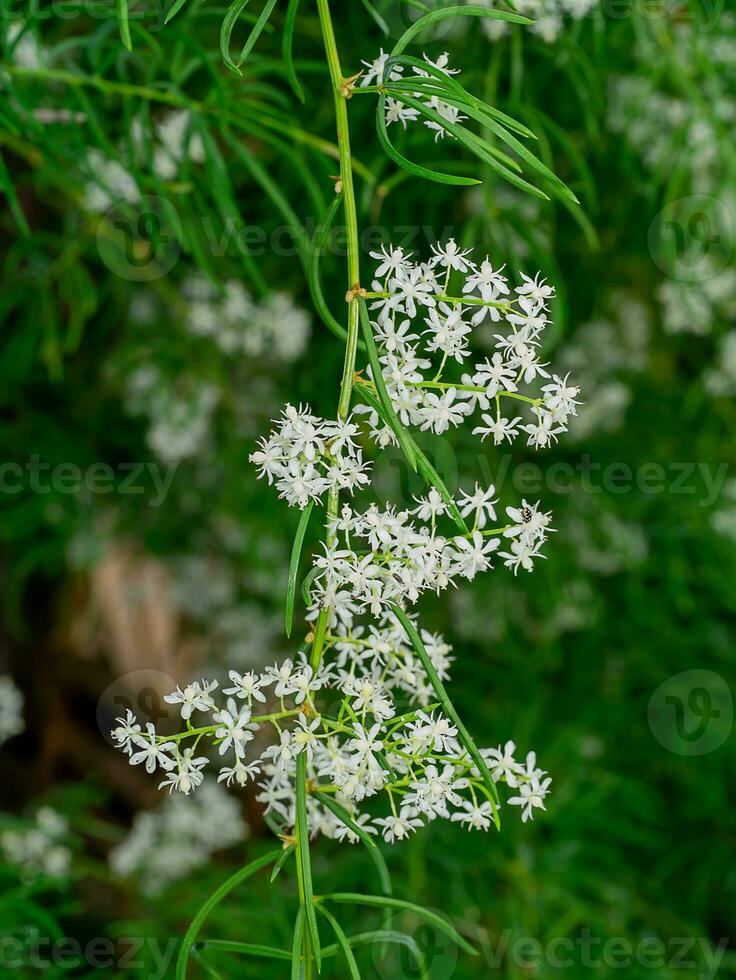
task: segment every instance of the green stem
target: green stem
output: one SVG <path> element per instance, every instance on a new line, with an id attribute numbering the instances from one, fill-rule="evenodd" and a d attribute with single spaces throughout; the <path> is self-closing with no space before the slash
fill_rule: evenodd
<path id="1" fill-rule="evenodd" d="M 333 92 L 340 163 L 340 182 L 342 186 L 347 236 L 347 281 L 348 323 L 344 362 L 337 413 L 340 419 L 345 420 L 349 415 L 354 379 L 359 330 L 359 304 L 357 292 L 360 288 L 360 266 L 358 222 L 353 175 L 347 104 L 347 99 L 351 91 L 342 73 L 328 0 L 317 0 L 318 11 Z M 315 671 L 321 662 L 328 619 L 328 609 L 322 609 L 315 625 L 311 661 Z M 339 514 L 339 489 L 333 488 L 328 496 L 327 521 Z"/>
<path id="2" fill-rule="evenodd" d="M 328 0 L 317 0 L 319 18 L 333 93 L 340 164 L 340 182 L 343 198 L 347 237 L 347 295 L 348 313 L 347 336 L 337 413 L 338 419 L 345 420 L 349 414 L 354 381 L 359 329 L 360 256 L 357 211 L 354 186 L 347 104 L 350 89 L 342 73 L 332 19 Z M 323 607 L 315 625 L 311 658 L 312 667 L 316 670 L 320 666 L 328 621 L 328 610 Z M 309 930 L 305 929 L 302 946 L 304 957 L 304 980 L 312 980 L 314 968 L 314 952 L 309 937 Z M 328 497 L 327 521 L 339 514 L 339 490 L 333 487 Z M 308 844 L 297 832 L 298 864 L 309 861 Z M 302 871 L 300 875 L 300 904 L 304 907 L 306 902 L 311 901 Z M 300 774 L 302 780 L 306 779 L 303 769 Z"/>
<path id="3" fill-rule="evenodd" d="M 421 388 L 432 388 L 444 390 L 454 389 L 460 391 L 468 391 L 480 393 L 485 393 L 487 389 L 480 386 L 461 384 L 457 384 L 450 382 L 442 382 L 432 381 L 430 382 L 406 382 L 410 387 Z M 544 400 L 541 398 L 533 398 L 517 392 L 499 391 L 495 397 L 506 397 L 525 402 L 534 405 L 542 404 Z"/>
<path id="4" fill-rule="evenodd" d="M 443 293 L 437 295 L 436 299 L 441 302 L 456 305 L 466 305 L 490 307 L 516 313 L 516 309 L 513 305 L 514 300 L 508 302 L 490 301 L 486 301 L 479 297 L 467 296 L 460 297 L 452 296 Z M 381 292 L 366 292 L 362 295 L 367 299 L 389 299 L 393 294 L 387 291 Z"/>

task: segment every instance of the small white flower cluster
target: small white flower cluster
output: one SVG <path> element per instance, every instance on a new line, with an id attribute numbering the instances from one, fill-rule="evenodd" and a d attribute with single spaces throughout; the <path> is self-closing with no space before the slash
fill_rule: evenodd
<path id="1" fill-rule="evenodd" d="M 25 727 L 23 716 L 23 708 L 24 700 L 22 694 L 9 675 L 0 676 L 0 745 L 24 731 Z"/>
<path id="2" fill-rule="evenodd" d="M 690 181 L 690 193 L 727 198 L 732 197 L 732 183 L 726 158 L 720 148 L 721 134 L 730 128 L 736 115 L 735 79 L 733 51 L 736 40 L 736 13 L 723 10 L 712 30 L 702 30 L 696 18 L 664 17 L 662 32 L 640 32 L 633 53 L 637 62 L 636 74 L 613 78 L 609 85 L 608 122 L 612 131 L 623 135 L 653 174 L 667 176 L 672 158 L 676 155 L 681 179 L 680 192 L 685 194 L 683 177 Z M 688 77 L 694 86 L 708 86 L 708 101 L 690 97 L 679 84 L 670 81 Z"/>
<path id="3" fill-rule="evenodd" d="M 736 481 L 732 478 L 725 483 L 721 500 L 718 507 L 711 512 L 710 519 L 711 526 L 718 536 L 736 544 Z"/>
<path id="4" fill-rule="evenodd" d="M 356 442 L 360 432 L 358 425 L 352 420 L 325 420 L 313 415 L 308 409 L 287 405 L 271 434 L 259 442 L 259 449 L 249 457 L 259 470 L 259 475 L 276 484 L 280 497 L 303 510 L 310 500 L 318 501 L 334 487 L 351 493 L 368 483 L 368 464 Z"/>
<path id="5" fill-rule="evenodd" d="M 720 322 L 733 323 L 736 319 L 736 270 L 730 265 L 724 265 L 724 255 L 712 256 L 704 255 L 698 267 L 699 279 L 695 281 L 669 279 L 661 283 L 657 290 L 657 297 L 661 303 L 664 328 L 670 333 L 687 333 L 698 336 L 709 335 Z M 719 200 L 711 216 L 715 249 L 718 241 L 727 241 L 723 229 L 733 221 L 732 216 L 719 226 L 717 211 L 722 211 L 723 202 Z M 736 199 L 733 212 L 736 216 Z"/>
<path id="6" fill-rule="evenodd" d="M 155 139 L 151 164 L 153 172 L 162 180 L 173 180 L 179 173 L 182 161 L 186 158 L 197 164 L 202 164 L 205 159 L 204 143 L 200 134 L 192 130 L 192 118 L 189 109 L 180 109 L 170 112 L 160 119 L 154 122 L 154 133 Z M 132 127 L 132 137 L 134 146 L 139 156 L 143 154 L 146 144 L 144 127 L 141 119 L 134 119 Z"/>
<path id="7" fill-rule="evenodd" d="M 188 303 L 184 321 L 188 331 L 194 336 L 210 337 L 225 355 L 242 353 L 249 357 L 293 362 L 304 353 L 310 334 L 310 319 L 308 314 L 295 303 L 292 297 L 284 293 L 272 293 L 259 302 L 253 299 L 240 281 L 232 280 L 225 282 L 224 291 L 219 291 L 213 283 L 201 276 L 193 276 L 183 282 L 182 291 Z"/>
<path id="8" fill-rule="evenodd" d="M 534 21 L 527 29 L 547 44 L 553 44 L 563 31 L 566 16 L 576 21 L 582 19 L 598 5 L 599 0 L 515 0 L 513 7 L 515 12 Z M 482 19 L 483 31 L 489 39 L 494 41 L 508 34 L 512 25 L 500 20 Z M 493 9 L 497 4 L 492 0 L 466 0 L 467 4 L 484 6 Z"/>
<path id="9" fill-rule="evenodd" d="M 179 172 L 182 161 L 187 158 L 197 165 L 205 161 L 204 145 L 200 134 L 192 131 L 191 114 L 188 109 L 174 110 L 154 123 L 153 151 L 150 164 L 145 154 L 146 144 L 143 123 L 138 119 L 134 120 L 131 129 L 133 152 L 137 158 L 138 166 L 143 169 L 149 166 L 154 174 L 162 180 L 173 180 Z M 130 155 L 124 143 L 118 147 L 118 157 L 114 159 L 107 156 L 99 149 L 93 148 L 88 151 L 84 169 L 88 177 L 82 204 L 89 212 L 102 213 L 121 203 L 133 204 L 141 200 L 141 192 L 135 177 L 121 162 Z"/>
<path id="10" fill-rule="evenodd" d="M 0 836 L 0 847 L 6 860 L 11 864 L 19 866 L 24 880 L 31 883 L 41 877 L 56 878 L 64 878 L 69 874 L 71 863 L 71 851 L 64 842 L 69 830 L 68 824 L 65 818 L 51 807 L 45 806 L 38 809 L 32 825 L 4 831 Z"/>
<path id="11" fill-rule="evenodd" d="M 210 437 L 212 419 L 221 395 L 215 386 L 203 380 L 189 378 L 178 387 L 173 387 L 153 363 L 140 366 L 127 378 L 126 407 L 131 413 L 145 415 L 150 419 L 150 425 L 146 438 L 151 449 L 161 461 L 171 463 L 193 457 L 205 448 Z"/>
<path id="12" fill-rule="evenodd" d="M 30 28 L 28 22 L 19 19 L 11 22 L 7 30 L 7 42 L 12 61 L 20 67 L 31 70 L 41 68 L 46 60 L 46 52 L 40 44 L 36 35 Z"/>
<path id="13" fill-rule="evenodd" d="M 365 613 L 379 619 L 391 603 L 412 604 L 426 591 L 438 594 L 459 579 L 473 580 L 477 574 L 491 569 L 491 558 L 505 538 L 509 549 L 498 554 L 515 574 L 520 567 L 531 571 L 550 530 L 550 516 L 524 500 L 519 508 L 506 508 L 507 524 L 487 530 L 487 521 L 496 519 L 494 485 L 483 488 L 476 484 L 473 494 L 461 493 L 455 502 L 461 516 L 472 518 L 472 531 L 450 537 L 438 533 L 437 521 L 448 513 L 449 505 L 433 487 L 426 496 L 417 499 L 414 509 L 401 511 L 389 506 L 381 510 L 373 504 L 364 513 L 356 513 L 347 503 L 330 525 L 329 542 L 315 561 L 316 572 L 312 586 L 308 620 L 316 620 L 323 610 L 327 612 L 331 627 L 351 631 L 357 617 Z M 376 635 L 374 642 L 388 650 L 394 646 L 393 638 Z"/>
<path id="14" fill-rule="evenodd" d="M 261 777 L 259 800 L 287 831 L 295 826 L 295 777 L 298 757 L 306 755 L 310 831 L 338 839 L 357 840 L 354 825 L 391 843 L 404 838 L 425 823 L 441 817 L 465 824 L 470 829 L 488 829 L 495 819 L 497 805 L 472 759 L 459 741 L 457 728 L 433 704 L 397 715 L 392 690 L 405 691 L 416 704 L 418 690 L 429 696 L 429 688 L 420 666 L 404 651 L 403 675 L 397 667 L 401 642 L 398 623 L 386 621 L 381 630 L 330 638 L 337 653 L 336 661 L 315 671 L 303 659 L 269 666 L 263 673 L 231 671 L 224 703 L 216 703 L 217 682 L 194 682 L 166 696 L 167 703 L 178 706 L 186 728 L 176 735 L 159 735 L 150 722 L 144 731 L 130 710 L 119 721 L 112 737 L 133 765 L 144 765 L 147 771 L 163 773 L 162 786 L 188 795 L 202 783 L 209 756 L 196 753 L 204 738 L 216 749 L 222 763 L 217 781 L 241 786 Z M 543 804 L 551 783 L 531 752 L 523 765 L 515 760 L 513 742 L 501 748 L 480 750 L 494 782 L 516 792 L 506 802 L 519 807 L 524 822 Z M 425 635 L 428 653 L 446 676 L 450 649 L 440 637 Z M 389 807 L 386 816 L 359 811 L 361 803 L 385 793 Z M 274 742 L 249 758 L 249 745 L 261 743 L 263 729 L 273 731 Z M 211 717 L 206 725 L 192 719 L 202 713 Z M 276 710 L 266 711 L 267 691 Z"/>
<path id="15" fill-rule="evenodd" d="M 392 97 L 386 97 L 385 118 L 388 125 L 399 122 L 406 128 L 407 122 L 417 121 L 421 115 L 418 110 Z M 424 104 L 450 123 L 458 123 L 464 121 L 467 117 L 461 114 L 457 107 L 444 102 L 436 96 L 429 96 L 421 92 L 415 92 L 412 97 Z M 361 88 L 377 84 L 382 84 L 385 80 L 385 72 L 389 56 L 381 49 L 379 57 L 372 62 L 362 61 L 366 68 L 361 79 Z M 459 69 L 448 68 L 449 54 L 444 52 L 436 61 L 432 61 L 426 54 L 423 55 L 425 62 L 448 76 L 459 74 Z M 441 124 L 431 119 L 424 119 L 424 125 L 435 133 L 435 141 L 450 135 Z M 403 65 L 393 65 L 388 81 L 397 81 L 403 77 Z M 416 76 L 424 78 L 430 77 L 429 73 L 414 66 L 413 71 Z"/>
<path id="16" fill-rule="evenodd" d="M 109 861 L 112 870 L 122 876 L 137 876 L 143 891 L 151 895 L 158 894 L 174 882 L 185 877 L 198 867 L 205 865 L 212 854 L 241 842 L 247 837 L 248 829 L 242 818 L 238 802 L 218 784 L 209 782 L 202 786 L 200 792 L 193 796 L 179 795 L 166 800 L 157 810 L 137 814 L 127 837 L 110 852 Z"/>
<path id="17" fill-rule="evenodd" d="M 704 378 L 705 390 L 714 397 L 728 397 L 733 398 L 736 394 L 736 329 L 732 329 L 721 338 L 715 365 L 706 372 Z"/>
<path id="18" fill-rule="evenodd" d="M 499 444 L 524 432 L 529 446 L 548 447 L 567 427 L 569 417 L 577 414 L 579 388 L 555 374 L 535 397 L 520 389 L 550 376 L 539 355 L 542 333 L 549 322 L 547 304 L 555 290 L 538 276 L 534 280 L 522 274 L 522 284 L 515 287 L 513 298 L 503 269 L 494 268 L 488 256 L 476 265 L 469 250 L 462 250 L 452 238 L 445 246 L 434 246 L 431 261 L 417 264 L 400 247 L 384 246 L 371 256 L 379 262 L 371 296 L 378 316 L 372 325 L 379 348 L 383 377 L 400 422 L 440 434 L 480 409 L 482 423 L 472 431 Z M 474 328 L 486 326 L 493 335 L 495 351 L 491 358 L 478 362 L 457 382 L 442 381 L 448 362 L 462 365 L 471 355 L 470 338 Z M 371 414 L 374 437 L 383 445 L 395 439 L 389 426 L 380 426 L 376 412 Z M 530 409 L 532 418 L 526 423 L 521 415 L 506 417 L 502 412 L 502 401 Z M 454 273 L 463 278 L 457 295 L 447 295 Z"/>
<path id="19" fill-rule="evenodd" d="M 87 153 L 84 168 L 88 178 L 83 197 L 83 206 L 86 210 L 96 213 L 104 213 L 120 203 L 134 204 L 141 200 L 140 190 L 134 176 L 116 159 L 109 158 L 98 148 L 90 148 Z"/>

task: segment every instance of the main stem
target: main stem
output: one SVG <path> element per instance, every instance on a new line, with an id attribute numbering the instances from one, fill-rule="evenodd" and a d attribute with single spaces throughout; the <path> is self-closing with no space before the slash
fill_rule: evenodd
<path id="1" fill-rule="evenodd" d="M 340 187 L 335 189 L 343 195 L 347 238 L 347 293 L 348 313 L 347 336 L 337 413 L 339 419 L 346 420 L 349 415 L 354 379 L 359 327 L 359 302 L 357 292 L 360 287 L 359 235 L 351 155 L 347 103 L 351 88 L 342 73 L 329 4 L 329 0 L 316 0 L 333 93 L 340 164 Z M 315 625 L 312 645 L 311 664 L 315 670 L 320 666 L 328 621 L 328 610 L 323 607 Z M 308 930 L 305 929 L 303 946 L 304 980 L 312 980 L 314 973 L 313 955 Z M 339 514 L 339 490 L 335 487 L 329 492 L 327 508 L 327 521 Z M 305 902 L 303 885 L 300 881 L 300 902 Z M 297 839 L 297 848 L 301 847 L 301 842 Z"/>
<path id="2" fill-rule="evenodd" d="M 337 413 L 339 419 L 345 420 L 349 415 L 355 368 L 359 329 L 359 302 L 357 291 L 360 287 L 360 265 L 359 234 L 351 154 L 347 102 L 351 88 L 342 73 L 328 0 L 316 0 L 333 93 L 340 161 L 340 182 L 344 205 L 347 240 L 347 284 L 348 320 L 344 364 Z M 328 618 L 328 609 L 322 609 L 315 625 L 311 659 L 312 667 L 316 669 L 321 661 Z M 334 486 L 328 495 L 327 521 L 339 514 L 339 490 Z"/>

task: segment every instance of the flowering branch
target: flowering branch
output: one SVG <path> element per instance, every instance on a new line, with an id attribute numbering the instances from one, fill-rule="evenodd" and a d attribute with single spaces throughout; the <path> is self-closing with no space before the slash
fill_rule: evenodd
<path id="1" fill-rule="evenodd" d="M 490 570 L 496 554 L 511 571 L 532 570 L 551 531 L 550 515 L 524 500 L 499 523 L 493 484 L 453 495 L 415 441 L 412 427 L 442 435 L 479 410 L 482 422 L 472 432 L 499 443 L 525 433 L 529 446 L 548 446 L 576 412 L 578 388 L 550 372 L 538 356 L 554 289 L 537 275 L 513 287 L 488 257 L 479 262 L 453 240 L 435 245 L 426 263 L 387 243 L 370 255 L 376 264 L 370 291 L 363 287 L 347 104 L 360 77 L 366 89 L 379 80 L 378 130 L 389 155 L 411 171 L 450 183 L 469 183 L 411 165 L 386 141 L 386 126 L 421 119 L 437 138 L 454 139 L 523 186 L 511 158 L 462 127 L 465 115 L 482 122 L 558 192 L 561 185 L 509 132 L 525 136 L 526 128 L 464 92 L 444 55 L 433 62 L 400 55 L 410 36 L 446 15 L 482 16 L 473 6 L 430 13 L 402 37 L 391 56 L 382 54 L 359 75 L 343 75 L 328 0 L 316 1 L 333 98 L 340 170 L 334 189 L 344 208 L 347 233 L 346 325 L 325 317 L 332 331 L 344 336 L 344 359 L 335 419 L 318 418 L 307 407 L 288 405 L 250 459 L 283 499 L 302 511 L 291 559 L 286 607 L 286 633 L 291 631 L 302 547 L 312 510 L 324 506 L 324 540 L 302 585 L 310 630 L 297 655 L 260 673 L 229 671 L 230 683 L 218 701 L 218 682 L 196 681 L 165 696 L 181 713 L 184 731 L 160 736 L 150 723 L 144 732 L 129 710 L 112 735 L 132 764 L 165 774 L 160 786 L 188 794 L 202 783 L 211 750 L 223 760 L 217 781 L 242 786 L 261 777 L 259 798 L 284 845 L 284 861 L 295 854 L 299 901 L 292 947 L 292 976 L 311 980 L 324 955 L 317 923 L 317 911 L 331 929 L 354 976 L 353 938 L 347 937 L 325 902 L 409 909 L 430 920 L 435 914 L 390 896 L 314 895 L 309 842 L 319 834 L 376 848 L 374 836 L 394 844 L 436 819 L 447 819 L 478 831 L 500 826 L 501 788 L 511 791 L 503 803 L 520 808 L 524 822 L 543 806 L 551 782 L 531 751 L 521 763 L 510 740 L 496 748 L 478 748 L 447 693 L 453 651 L 442 637 L 419 627 L 413 608 L 421 596 Z M 429 490 L 406 507 L 358 507 L 353 500 L 370 486 L 370 463 L 364 456 L 365 441 L 381 448 L 397 443 L 408 462 L 426 480 Z M 495 352 L 455 379 L 451 369 L 472 357 L 471 335 L 488 329 Z M 223 25 L 222 50 L 230 69 L 238 73 L 254 37 L 253 32 L 238 63 L 230 54 L 230 37 L 240 9 L 236 0 Z M 213 903 L 207 902 L 189 930 L 177 967 L 177 980 L 183 980 L 194 938 Z M 253 758 L 251 745 L 264 728 L 275 740 Z M 219 890 L 216 901 L 252 871 L 246 869 Z M 504 417 L 507 400 L 530 416 Z M 468 944 L 443 919 L 441 927 L 468 951 Z M 193 726 L 193 713 L 210 713 L 212 724 Z M 525 19 L 485 10 L 486 15 L 519 24 Z M 367 362 L 358 370 L 359 336 L 362 332 Z M 273 710 L 253 713 L 270 699 Z"/>

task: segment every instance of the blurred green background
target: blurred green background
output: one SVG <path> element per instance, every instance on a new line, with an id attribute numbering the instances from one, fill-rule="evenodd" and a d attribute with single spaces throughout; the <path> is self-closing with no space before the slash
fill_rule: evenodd
<path id="1" fill-rule="evenodd" d="M 269 834 L 253 797 L 212 800 L 215 816 L 175 809 L 105 741 L 121 704 L 157 721 L 168 684 L 263 664 L 289 652 L 282 630 L 282 604 L 295 515 L 255 480 L 247 456 L 284 400 L 305 401 L 324 416 L 333 414 L 343 349 L 317 315 L 321 301 L 339 311 L 345 286 L 339 230 L 324 249 L 321 298 L 306 287 L 309 248 L 334 191 L 334 123 L 313 4 L 303 0 L 294 43 L 305 105 L 289 91 L 280 61 L 284 14 L 279 8 L 242 78 L 224 70 L 217 44 L 224 9 L 190 0 L 164 29 L 165 8 L 139 6 L 131 16 L 133 53 L 122 48 L 112 3 L 4 4 L 0 164 L 3 289 L 0 293 L 0 502 L 1 662 L 0 968 L 20 977 L 173 976 L 172 950 L 202 900 L 231 872 L 269 847 Z M 423 607 L 424 625 L 442 631 L 455 648 L 454 697 L 470 728 L 485 745 L 513 738 L 524 754 L 532 746 L 555 781 L 547 812 L 528 825 L 508 818 L 500 834 L 477 835 L 434 824 L 386 855 L 397 894 L 447 913 L 481 952 L 471 959 L 405 915 L 400 923 L 424 948 L 433 978 L 532 977 L 722 978 L 735 974 L 734 747 L 736 481 L 731 470 L 736 422 L 736 153 L 736 15 L 719 2 L 624 3 L 527 0 L 516 7 L 539 19 L 536 27 L 497 32 L 465 18 L 412 50 L 449 54 L 466 87 L 529 125 L 539 135 L 539 152 L 581 199 L 581 212 L 533 200 L 485 173 L 482 187 L 471 191 L 420 182 L 387 161 L 376 140 L 373 99 L 354 98 L 350 107 L 362 228 L 422 253 L 451 235 L 513 270 L 542 271 L 558 288 L 548 354 L 581 385 L 585 404 L 573 431 L 552 451 L 512 457 L 459 433 L 421 443 L 450 486 L 471 487 L 478 474 L 495 481 L 503 503 L 540 498 L 558 530 L 533 576 L 505 571 Z M 297 882 L 288 868 L 273 887 L 255 878 L 214 914 L 208 935 L 289 946 Z M 376 3 L 389 36 L 362 3 L 341 3 L 337 23 L 344 68 L 357 72 L 417 16 L 412 3 Z M 365 889 L 376 873 L 364 850 L 321 841 L 313 851 L 318 889 Z M 415 160 L 427 157 L 476 173 L 459 148 L 410 130 L 400 138 Z M 417 976 L 409 959 L 369 947 L 358 954 L 364 976 L 403 980 Z M 377 461 L 377 488 L 388 501 L 420 492 L 394 453 Z M 289 970 L 220 955 L 198 975 L 271 979 Z M 345 921 L 357 932 L 378 920 L 356 910 Z M 332 959 L 323 975 L 342 979 L 343 965 Z"/>

